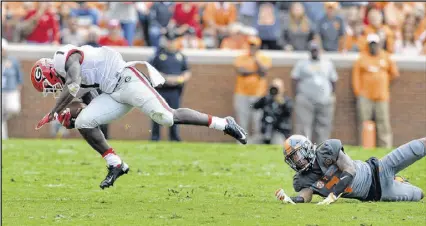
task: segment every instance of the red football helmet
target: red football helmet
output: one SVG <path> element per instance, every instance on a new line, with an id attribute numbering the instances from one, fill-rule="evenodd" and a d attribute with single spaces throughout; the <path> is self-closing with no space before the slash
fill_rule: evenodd
<path id="1" fill-rule="evenodd" d="M 42 58 L 35 63 L 31 70 L 31 80 L 34 87 L 37 91 L 42 92 L 45 97 L 51 92 L 56 99 L 62 90 L 64 82 L 58 75 L 55 70 L 53 64 L 53 60 L 48 58 Z"/>

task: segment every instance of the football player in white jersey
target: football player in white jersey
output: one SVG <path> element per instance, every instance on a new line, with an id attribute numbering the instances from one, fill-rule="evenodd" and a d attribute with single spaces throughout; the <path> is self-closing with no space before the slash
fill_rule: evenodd
<path id="1" fill-rule="evenodd" d="M 129 171 L 129 166 L 125 163 L 121 159 L 108 144 L 98 126 L 109 123 L 123 116 L 135 107 L 147 115 L 153 120 L 161 125 L 170 126 L 177 124 L 185 124 L 203 126 L 219 130 L 233 137 L 243 144 L 247 142 L 246 133 L 235 121 L 232 117 L 221 118 L 198 112 L 187 108 L 171 109 L 162 97 L 156 92 L 155 87 L 164 83 L 165 80 L 156 69 L 146 62 L 140 61 L 126 63 L 119 52 L 107 47 L 96 48 L 89 46 L 78 47 L 71 45 L 65 45 L 55 52 L 53 59 L 43 58 L 37 61 L 31 70 L 31 80 L 36 90 L 46 95 L 52 93 L 58 97 L 55 106 L 39 123 L 36 128 L 37 129 L 57 118 L 66 128 L 76 128 L 87 142 L 106 160 L 108 167 L 108 174 L 99 186 L 103 189 L 113 185 L 116 179 Z M 65 107 L 75 98 L 79 98 L 98 87 L 103 93 L 92 100 L 78 115 L 72 122 L 70 110 Z M 137 64 L 145 64 L 148 70 L 148 74 L 143 74 L 134 67 Z"/>

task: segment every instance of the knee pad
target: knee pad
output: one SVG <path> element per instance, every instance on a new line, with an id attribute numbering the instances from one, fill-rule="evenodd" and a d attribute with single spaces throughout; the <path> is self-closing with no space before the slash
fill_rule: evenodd
<path id="1" fill-rule="evenodd" d="M 161 125 L 170 127 L 174 124 L 173 113 L 169 111 L 165 110 L 163 111 L 152 111 L 150 115 L 150 118 L 157 123 Z"/>

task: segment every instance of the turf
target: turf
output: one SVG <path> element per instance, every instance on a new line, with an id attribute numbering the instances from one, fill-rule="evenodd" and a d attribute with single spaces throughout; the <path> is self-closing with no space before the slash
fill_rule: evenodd
<path id="1" fill-rule="evenodd" d="M 82 140 L 10 140 L 3 142 L 2 157 L 2 217 L 3 225 L 172 225 L 426 225 L 426 205 L 423 201 L 415 203 L 362 203 L 355 200 L 341 200 L 329 206 L 317 206 L 313 204 L 285 205 L 275 200 L 273 194 L 276 189 L 283 187 L 289 195 L 295 194 L 292 189 L 292 170 L 284 164 L 281 148 L 277 146 L 246 146 L 230 144 L 156 143 L 121 141 L 110 142 L 131 168 L 131 172 L 118 180 L 113 188 L 101 191 L 99 184 L 106 174 L 105 161 Z M 400 173 L 416 185 L 426 191 L 426 157 Z M 381 157 L 391 150 L 363 150 L 353 147 L 347 147 L 347 152 L 354 159 L 364 160 L 373 155 Z M 313 201 L 318 202 L 322 198 L 316 197 Z"/>

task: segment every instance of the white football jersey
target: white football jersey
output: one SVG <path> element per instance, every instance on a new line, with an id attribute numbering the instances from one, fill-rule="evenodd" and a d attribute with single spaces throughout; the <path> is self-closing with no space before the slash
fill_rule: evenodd
<path id="1" fill-rule="evenodd" d="M 100 88 L 100 90 L 106 93 L 112 93 L 116 85 L 119 78 L 119 71 L 122 71 L 126 64 L 120 53 L 110 48 L 104 46 L 98 48 L 86 45 L 81 47 L 77 47 L 73 45 L 65 45 L 56 51 L 53 58 L 54 63 L 54 67 L 57 73 L 64 78 L 66 77 L 65 65 L 68 58 L 72 53 L 78 52 L 82 55 L 81 66 L 81 88 Z"/>

